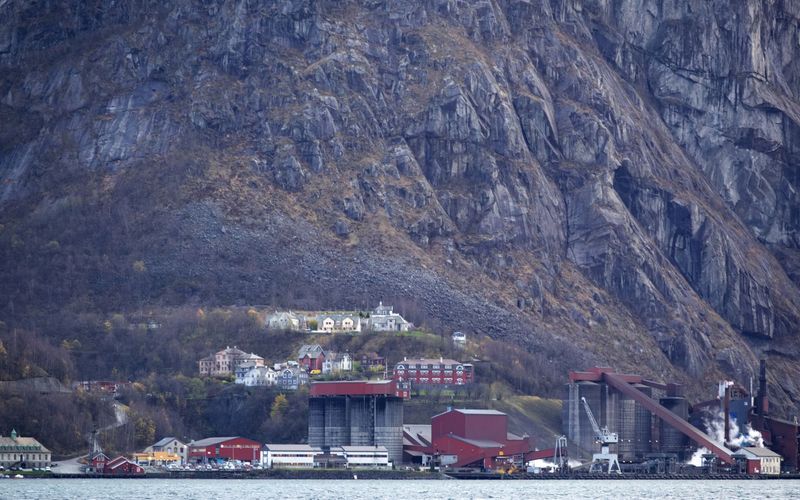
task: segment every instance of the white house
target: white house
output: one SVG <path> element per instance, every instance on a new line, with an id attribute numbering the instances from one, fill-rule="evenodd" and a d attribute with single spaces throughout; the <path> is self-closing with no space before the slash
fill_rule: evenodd
<path id="1" fill-rule="evenodd" d="M 266 444 L 262 451 L 262 465 L 268 468 L 314 468 L 314 457 L 322 452 L 320 448 L 311 446 L 306 444 Z"/>
<path id="2" fill-rule="evenodd" d="M 407 331 L 411 328 L 411 324 L 407 321 L 399 314 L 395 313 L 392 306 L 384 306 L 380 301 L 379 304 L 372 312 L 369 319 L 369 328 L 374 331 Z"/>
<path id="3" fill-rule="evenodd" d="M 272 386 L 277 384 L 278 372 L 266 366 L 258 366 L 252 368 L 245 374 L 241 383 L 248 387 L 261 386 Z M 239 383 L 238 378 L 237 379 L 237 383 Z"/>
<path id="4" fill-rule="evenodd" d="M 300 318 L 290 311 L 277 311 L 267 317 L 267 328 L 271 330 L 292 330 L 294 331 L 301 330 L 301 322 Z"/>
<path id="5" fill-rule="evenodd" d="M 338 314 L 322 314 L 317 317 L 317 325 L 318 331 L 329 332 L 327 333 L 338 332 L 360 332 L 362 329 L 362 318 L 356 314 Z"/>
<path id="6" fill-rule="evenodd" d="M 323 364 L 322 369 L 323 374 L 335 373 L 348 371 L 352 371 L 353 367 L 353 363 L 351 355 L 347 353 L 328 352 Z"/>
<path id="7" fill-rule="evenodd" d="M 236 367 L 234 372 L 236 384 L 245 384 L 245 378 L 250 371 L 255 367 L 260 366 L 254 361 L 245 361 Z"/>
<path id="8" fill-rule="evenodd" d="M 458 331 L 454 331 L 451 336 L 453 344 L 457 346 L 462 347 L 466 345 L 466 334 L 462 332 Z"/>

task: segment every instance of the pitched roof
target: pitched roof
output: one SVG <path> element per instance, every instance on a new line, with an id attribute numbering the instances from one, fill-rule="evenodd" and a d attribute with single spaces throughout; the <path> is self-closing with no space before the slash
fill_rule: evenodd
<path id="1" fill-rule="evenodd" d="M 317 316 L 318 320 L 323 319 L 330 318 L 338 322 L 342 321 L 345 319 L 351 319 L 355 322 L 360 322 L 361 318 L 358 314 L 338 313 L 334 313 L 332 314 L 321 314 Z"/>
<path id="2" fill-rule="evenodd" d="M 298 354 L 298 358 L 301 359 L 307 355 L 311 357 L 315 357 L 317 355 L 313 353 L 320 353 L 325 354 L 324 349 L 318 344 L 303 344 L 299 350 Z"/>
<path id="3" fill-rule="evenodd" d="M 161 447 L 166 445 L 172 441 L 174 440 L 180 442 L 182 442 L 181 441 L 174 437 L 165 437 L 160 440 L 152 445 L 154 447 Z"/>
<path id="4" fill-rule="evenodd" d="M 194 447 L 202 447 L 209 446 L 217 444 L 238 438 L 240 436 L 233 436 L 229 437 L 214 437 L 206 438 L 199 440 L 191 442 L 190 445 Z"/>
<path id="5" fill-rule="evenodd" d="M 739 450 L 736 454 L 743 453 L 747 453 L 751 454 L 756 457 L 762 458 L 771 457 L 780 457 L 779 454 L 765 447 L 744 447 Z"/>
<path id="6" fill-rule="evenodd" d="M 128 463 L 135 465 L 139 467 L 138 465 L 123 456 L 120 456 L 109 462 L 106 464 L 106 468 L 114 469 Z"/>
<path id="7" fill-rule="evenodd" d="M 298 319 L 298 318 L 293 312 L 289 311 L 276 311 L 275 313 L 271 314 L 269 318 L 272 319 L 282 319 L 286 318 L 291 319 Z"/>
<path id="8" fill-rule="evenodd" d="M 120 464 L 129 461 L 128 459 L 123 456 L 119 456 L 106 463 L 106 467 L 113 468 L 114 468 Z"/>
<path id="9" fill-rule="evenodd" d="M 450 412 L 457 412 L 466 415 L 485 415 L 506 416 L 506 414 L 502 412 L 496 410 L 490 409 L 451 409 L 436 415 L 431 418 L 435 418 Z"/>
<path id="10" fill-rule="evenodd" d="M 0 446 L 10 447 L 19 449 L 19 451 L 24 451 L 23 447 L 36 447 L 36 449 L 32 451 L 47 453 L 51 451 L 45 447 L 34 438 L 30 437 L 16 437 L 16 438 L 0 436 Z"/>
<path id="11" fill-rule="evenodd" d="M 241 356 L 246 354 L 245 352 L 235 346 L 232 348 L 230 347 L 226 347 L 226 349 L 217 352 L 217 354 L 224 353 L 222 354 L 237 356 Z"/>
<path id="12" fill-rule="evenodd" d="M 403 435 L 404 445 L 430 446 L 431 442 L 431 424 L 403 424 Z"/>
<path id="13" fill-rule="evenodd" d="M 264 358 L 255 354 L 256 353 L 246 353 L 239 357 L 241 360 L 254 361 L 259 360 L 263 360 Z"/>

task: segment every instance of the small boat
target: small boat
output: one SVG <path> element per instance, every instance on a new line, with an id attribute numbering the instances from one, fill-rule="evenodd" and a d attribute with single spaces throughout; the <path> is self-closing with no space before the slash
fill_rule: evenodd
<path id="1" fill-rule="evenodd" d="M 20 474 L 17 474 L 11 477 L 14 479 L 23 479 L 24 477 L 24 476 Z"/>

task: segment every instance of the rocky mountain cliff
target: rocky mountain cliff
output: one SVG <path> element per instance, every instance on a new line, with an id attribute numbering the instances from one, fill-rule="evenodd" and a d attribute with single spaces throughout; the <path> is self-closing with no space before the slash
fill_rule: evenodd
<path id="1" fill-rule="evenodd" d="M 775 397 L 787 415 L 800 406 L 800 5 L 795 0 L 701 1 L 659 0 L 457 0 L 108 2 L 0 0 L 0 306 L 9 323 L 29 321 L 42 311 L 116 310 L 150 304 L 202 303 L 354 306 L 381 299 L 398 304 L 414 321 L 479 332 L 522 344 L 545 360 L 530 376 L 600 363 L 685 382 L 697 393 L 723 375 L 747 383 L 760 356 L 770 358 Z"/>

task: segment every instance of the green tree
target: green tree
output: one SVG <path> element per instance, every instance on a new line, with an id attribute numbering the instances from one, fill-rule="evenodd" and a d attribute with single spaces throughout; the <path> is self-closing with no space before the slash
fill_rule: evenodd
<path id="1" fill-rule="evenodd" d="M 278 394 L 275 398 L 271 406 L 270 415 L 271 420 L 277 420 L 282 419 L 286 412 L 288 408 L 288 400 L 284 394 Z"/>
<path id="2" fill-rule="evenodd" d="M 139 416 L 135 420 L 135 441 L 137 446 L 145 446 L 154 442 L 156 426 L 152 419 L 148 417 Z"/>

